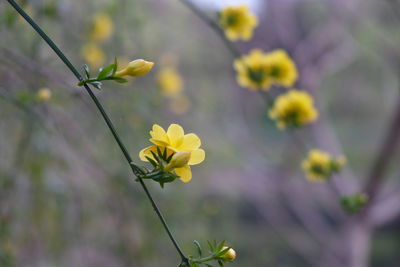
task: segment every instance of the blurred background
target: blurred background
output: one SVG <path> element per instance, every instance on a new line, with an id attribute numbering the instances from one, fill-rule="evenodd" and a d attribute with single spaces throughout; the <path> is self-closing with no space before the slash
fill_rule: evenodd
<path id="1" fill-rule="evenodd" d="M 96 94 L 104 105 L 134 159 L 139 162 L 138 151 L 149 144 L 149 131 L 154 123 L 165 127 L 178 122 L 186 131 L 198 134 L 206 151 L 206 160 L 193 168 L 193 180 L 187 184 L 177 181 L 162 188 L 156 183 L 147 183 L 178 240 L 187 254 L 196 255 L 195 238 L 206 248 L 206 240 L 226 240 L 239 255 L 232 266 L 329 267 L 345 266 L 358 267 L 374 266 L 397 267 L 400 261 L 400 189 L 398 155 L 390 166 L 387 181 L 374 202 L 368 216 L 359 220 L 341 211 L 337 192 L 342 195 L 360 192 L 399 98 L 400 0 L 269 0 L 233 1 L 191 0 L 195 5 L 212 19 L 216 19 L 216 12 L 227 5 L 248 4 L 260 20 L 251 41 L 234 43 L 243 54 L 256 47 L 267 51 L 283 47 L 294 59 L 301 75 L 296 87 L 309 91 L 315 98 L 320 117 L 316 123 L 299 131 L 298 136 L 311 147 L 323 149 L 335 155 L 346 154 L 349 166 L 329 183 L 308 183 L 299 165 L 305 154 L 287 133 L 278 130 L 267 115 L 267 107 L 259 95 L 236 85 L 232 56 L 219 37 L 187 7 L 177 0 L 28 0 L 18 1 L 54 40 L 77 68 L 87 62 L 92 73 L 118 56 L 121 66 L 138 57 L 153 61 L 156 65 L 150 74 L 123 85 L 107 82 Z M 137 267 L 176 266 L 180 260 L 140 186 L 134 180 L 120 150 L 86 92 L 76 86 L 74 77 L 49 48 L 4 0 L 0 4 L 0 266 L 83 266 L 132 266 Z M 272 94 L 280 93 L 276 87 Z"/>

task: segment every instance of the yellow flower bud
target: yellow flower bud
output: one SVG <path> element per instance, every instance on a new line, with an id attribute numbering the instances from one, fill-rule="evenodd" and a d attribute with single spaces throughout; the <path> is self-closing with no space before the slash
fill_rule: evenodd
<path id="1" fill-rule="evenodd" d="M 167 166 L 165 167 L 164 171 L 167 171 L 176 168 L 180 168 L 188 164 L 191 154 L 190 152 L 178 152 L 174 154 L 171 159 Z"/>
<path id="2" fill-rule="evenodd" d="M 51 97 L 52 93 L 51 92 L 48 88 L 43 88 L 39 90 L 38 91 L 36 94 L 36 99 L 39 101 L 48 101 Z"/>
<path id="3" fill-rule="evenodd" d="M 226 253 L 221 256 L 222 260 L 225 262 L 229 263 L 234 261 L 236 257 L 236 253 L 234 249 L 230 248 Z M 224 250 L 228 248 L 229 247 L 225 246 L 221 249 Z"/>
<path id="4" fill-rule="evenodd" d="M 148 73 L 152 68 L 154 64 L 153 62 L 146 61 L 142 59 L 136 59 L 138 60 L 131 61 L 128 65 L 128 66 L 121 70 L 116 72 L 114 76 L 116 77 L 131 76 L 135 77 L 142 76 Z"/>

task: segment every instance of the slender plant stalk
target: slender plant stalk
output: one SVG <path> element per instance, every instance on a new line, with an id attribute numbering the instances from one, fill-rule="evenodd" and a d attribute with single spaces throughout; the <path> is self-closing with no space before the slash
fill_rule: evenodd
<path id="1" fill-rule="evenodd" d="M 107 125 L 130 167 L 133 173 L 138 179 L 159 219 L 182 260 L 182 263 L 189 265 L 189 260 L 182 251 L 180 247 L 171 232 L 161 212 L 150 193 L 141 176 L 145 173 L 133 162 L 131 157 L 126 148 L 109 117 L 101 104 L 89 86 L 85 82 L 83 86 L 95 104 L 101 114 Z M 22 8 L 13 0 L 7 0 L 10 5 L 24 18 L 41 37 L 52 49 L 68 68 L 80 82 L 84 80 L 81 75 L 64 54 L 46 33 L 35 22 L 30 16 L 26 14 Z"/>

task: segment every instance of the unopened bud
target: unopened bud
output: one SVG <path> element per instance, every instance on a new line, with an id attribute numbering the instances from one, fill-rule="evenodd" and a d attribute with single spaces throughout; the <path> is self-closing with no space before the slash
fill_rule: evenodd
<path id="1" fill-rule="evenodd" d="M 131 61 L 128 65 L 128 66 L 121 70 L 116 72 L 114 76 L 116 77 L 131 76 L 135 77 L 142 76 L 148 73 L 152 68 L 154 64 L 153 62 L 146 61 L 142 59 L 136 59 L 138 60 Z"/>
<path id="2" fill-rule="evenodd" d="M 225 254 L 221 255 L 222 260 L 225 262 L 230 263 L 228 262 L 232 262 L 234 261 L 236 257 L 236 253 L 234 249 L 230 248 L 229 249 Z M 228 248 L 229 247 L 225 246 L 221 249 L 224 250 Z"/>
<path id="3" fill-rule="evenodd" d="M 175 168 L 179 168 L 184 166 L 187 165 L 190 159 L 191 152 L 178 152 L 174 154 L 171 159 L 167 166 L 166 166 L 164 170 L 167 171 Z"/>

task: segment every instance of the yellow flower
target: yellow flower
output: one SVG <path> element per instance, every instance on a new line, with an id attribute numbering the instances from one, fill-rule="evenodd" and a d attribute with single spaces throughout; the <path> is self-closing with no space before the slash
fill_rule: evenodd
<path id="1" fill-rule="evenodd" d="M 270 86 L 275 85 L 290 87 L 295 83 L 298 77 L 298 74 L 296 66 L 294 62 L 284 50 L 278 49 L 269 53 L 265 53 L 258 49 L 254 49 L 248 54 L 234 61 L 234 67 L 237 72 L 237 82 L 242 86 L 254 91 L 254 90 L 261 89 L 265 91 L 269 90 Z"/>
<path id="2" fill-rule="evenodd" d="M 101 67 L 104 64 L 105 60 L 105 55 L 103 51 L 97 44 L 93 43 L 88 43 L 83 46 L 81 50 L 81 54 L 86 62 L 92 67 L 95 68 Z"/>
<path id="3" fill-rule="evenodd" d="M 130 76 L 137 77 L 142 76 L 148 73 L 152 68 L 154 64 L 153 62 L 146 61 L 142 59 L 136 59 L 138 60 L 131 61 L 128 65 L 128 66 L 116 72 L 114 76 L 117 77 Z"/>
<path id="4" fill-rule="evenodd" d="M 50 90 L 47 88 L 42 88 L 38 90 L 36 94 L 36 99 L 39 101 L 43 101 L 43 102 L 47 101 L 51 98 L 52 94 Z"/>
<path id="5" fill-rule="evenodd" d="M 286 51 L 281 49 L 277 49 L 267 54 L 267 60 L 270 67 L 270 74 L 273 84 L 287 87 L 291 87 L 296 81 L 298 77 L 298 74 L 296 66 L 292 59 L 289 56 Z"/>
<path id="6" fill-rule="evenodd" d="M 257 17 L 251 13 L 246 5 L 240 5 L 236 7 L 228 7 L 224 9 L 219 12 L 219 22 L 220 26 L 224 31 L 227 38 L 232 41 L 235 41 L 239 39 L 246 40 L 251 40 L 253 33 L 253 29 L 257 26 L 258 22 Z"/>
<path id="7" fill-rule="evenodd" d="M 230 248 L 226 253 L 221 256 L 221 257 L 223 261 L 228 263 L 233 262 L 236 258 L 236 253 L 234 249 Z M 228 248 L 229 247 L 225 246 L 220 250 L 224 250 Z"/>
<path id="8" fill-rule="evenodd" d="M 345 156 L 340 156 L 335 159 L 329 154 L 323 151 L 316 149 L 312 149 L 309 153 L 306 159 L 302 163 L 302 167 L 305 173 L 308 180 L 313 181 L 324 181 L 329 178 L 332 174 L 340 171 L 344 164 Z"/>
<path id="9" fill-rule="evenodd" d="M 269 114 L 270 118 L 276 120 L 277 126 L 280 129 L 284 129 L 288 127 L 298 127 L 312 122 L 316 120 L 318 116 L 318 113 L 314 106 L 312 97 L 307 92 L 296 90 L 291 90 L 286 93 L 277 97 L 272 108 L 270 109 Z"/>
<path id="10" fill-rule="evenodd" d="M 96 13 L 92 18 L 92 25 L 91 30 L 89 36 L 92 41 L 101 42 L 106 40 L 109 39 L 112 34 L 113 30 L 113 23 L 109 16 L 105 13 Z"/>
<path id="11" fill-rule="evenodd" d="M 183 88 L 183 81 L 180 74 L 178 72 L 176 68 L 170 67 L 166 67 L 161 69 L 159 73 L 157 75 L 157 82 L 161 89 L 163 94 L 166 96 L 175 96 L 181 92 L 182 92 Z"/>
<path id="12" fill-rule="evenodd" d="M 190 158 L 186 165 L 174 169 L 174 171 L 180 178 L 184 182 L 189 182 L 193 176 L 189 165 L 195 165 L 201 163 L 205 158 L 205 150 L 200 149 L 201 141 L 197 135 L 193 133 L 185 134 L 183 128 L 177 124 L 171 124 L 166 132 L 161 126 L 154 124 L 150 132 L 151 138 L 149 139 L 154 145 L 145 148 L 140 151 L 139 156 L 142 161 L 147 161 L 146 156 L 153 159 L 151 151 L 157 155 L 157 147 L 159 147 L 163 152 L 166 147 L 167 151 L 167 156 L 169 156 L 173 153 L 184 152 L 190 152 Z"/>

